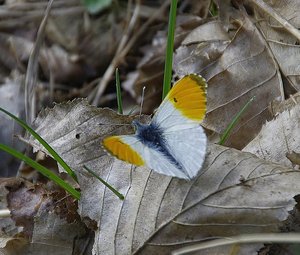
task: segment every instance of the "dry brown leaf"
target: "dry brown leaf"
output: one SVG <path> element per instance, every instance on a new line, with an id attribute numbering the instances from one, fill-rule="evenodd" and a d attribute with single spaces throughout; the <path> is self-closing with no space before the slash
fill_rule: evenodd
<path id="1" fill-rule="evenodd" d="M 1 254 L 6 255 L 14 255 L 23 254 L 24 248 L 28 243 L 25 238 L 19 237 L 13 238 L 15 237 L 5 237 L 1 235 L 0 240 L 0 250 Z"/>
<path id="2" fill-rule="evenodd" d="M 300 152 L 300 104 L 293 106 L 290 110 L 286 110 L 281 113 L 273 120 L 265 124 L 260 132 L 255 139 L 252 140 L 242 151 L 250 152 L 266 160 L 279 163 L 292 168 L 292 164 L 285 154 L 293 151 Z"/>
<path id="3" fill-rule="evenodd" d="M 168 254 L 174 249 L 193 243 L 220 236 L 228 236 L 246 233 L 278 232 L 281 225 L 295 205 L 293 197 L 299 193 L 300 172 L 262 160 L 251 154 L 220 146 L 209 144 L 205 164 L 201 174 L 193 181 L 186 181 L 157 174 L 144 167 L 134 169 L 128 164 L 115 159 L 107 155 L 101 148 L 101 140 L 108 135 L 130 132 L 128 126 L 116 125 L 131 122 L 133 117 L 121 116 L 108 109 L 98 109 L 89 105 L 84 101 L 76 100 L 67 104 L 56 105 L 52 110 L 46 110 L 35 122 L 37 132 L 49 142 L 66 161 L 78 174 L 82 194 L 79 206 L 79 212 L 84 220 L 91 225 L 99 227 L 95 232 L 94 254 Z M 83 169 L 83 165 L 87 166 L 125 195 L 126 200 L 122 201 L 97 180 L 87 175 Z M 35 148 L 40 149 L 39 145 L 31 141 Z"/>
<path id="4" fill-rule="evenodd" d="M 269 107 L 270 109 L 271 114 L 272 112 L 273 117 L 275 117 L 280 113 L 284 111 L 292 109 L 296 104 L 300 104 L 300 92 L 297 93 L 293 95 L 289 98 L 284 101 L 280 102 L 276 100 L 272 102 L 271 103 Z"/>
<path id="5" fill-rule="evenodd" d="M 41 212 L 35 219 L 34 230 L 30 245 L 29 245 L 19 254 L 30 254 L 34 255 L 47 254 L 63 255 L 75 253 L 74 248 L 76 243 L 81 236 L 85 235 L 86 230 L 84 226 L 81 222 L 77 222 L 69 223 L 64 219 L 60 218 L 60 216 L 52 212 L 48 210 Z M 86 245 L 88 242 L 86 239 Z"/>
<path id="6" fill-rule="evenodd" d="M 236 29 L 234 36 L 229 40 L 229 35 L 222 29 L 222 25 L 217 21 L 213 21 L 202 25 L 193 31 L 184 41 L 181 47 L 178 48 L 175 55 L 174 64 L 175 72 L 180 75 L 193 72 L 202 74 L 208 80 L 207 107 L 207 113 L 203 125 L 207 128 L 214 131 L 218 134 L 222 134 L 239 110 L 254 96 L 256 97 L 254 102 L 242 116 L 239 122 L 233 130 L 231 136 L 227 142 L 228 145 L 241 148 L 247 144 L 255 135 L 260 129 L 265 120 L 270 117 L 267 107 L 269 103 L 277 97 L 283 96 L 281 92 L 281 78 L 277 66 L 272 57 L 272 55 L 260 33 L 251 21 L 245 16 L 240 16 L 240 20 L 235 23 Z"/>
<path id="7" fill-rule="evenodd" d="M 74 199 L 69 196 L 65 196 L 64 192 L 56 192 L 52 190 L 47 192 L 41 185 L 34 185 L 21 179 L 12 178 L 10 179 L 3 179 L 0 184 L 1 195 L 0 208 L 8 207 L 11 212 L 11 218 L 7 218 L 6 222 L 1 218 L 1 235 L 0 242 L 1 246 L 0 253 L 11 254 L 15 255 L 22 254 L 70 254 L 74 251 L 74 245 L 78 243 L 78 239 L 86 234 L 85 226 L 78 220 L 67 205 L 69 200 L 73 200 L 73 213 L 76 208 L 76 204 L 74 204 Z M 63 211 L 68 207 L 67 214 Z M 15 228 L 14 232 L 9 230 Z M 16 229 L 14 224 L 19 227 Z"/>
<path id="8" fill-rule="evenodd" d="M 276 20 L 268 15 L 262 10 L 257 8 L 256 8 L 254 8 L 255 17 L 257 26 L 262 32 L 277 62 L 280 67 L 282 73 L 290 83 L 296 91 L 300 91 L 299 79 L 300 67 L 300 52 L 299 41 L 289 32 Z M 298 13 L 300 9 L 300 3 L 298 0 L 276 1 L 265 0 L 264 2 L 272 8 L 276 13 L 280 15 L 289 22 L 296 28 L 300 28 L 300 21 Z"/>

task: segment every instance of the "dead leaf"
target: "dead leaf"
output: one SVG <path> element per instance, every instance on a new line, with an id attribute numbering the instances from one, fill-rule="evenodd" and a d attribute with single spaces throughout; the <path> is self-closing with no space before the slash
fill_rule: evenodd
<path id="1" fill-rule="evenodd" d="M 1 254 L 6 255 L 12 255 L 23 254 L 21 253 L 25 250 L 24 249 L 28 243 L 25 238 L 19 237 L 14 238 L 12 237 L 7 237 L 1 236 L 0 239 L 0 248 Z"/>
<path id="2" fill-rule="evenodd" d="M 11 254 L 15 255 L 28 254 L 44 254 L 71 254 L 78 243 L 80 238 L 85 235 L 88 231 L 78 217 L 74 217 L 74 211 L 76 214 L 76 203 L 74 203 L 74 199 L 69 196 L 65 196 L 65 192 L 59 192 L 55 189 L 47 192 L 42 185 L 34 185 L 21 179 L 12 178 L 10 179 L 2 179 L 0 187 L 2 196 L 0 202 L 0 207 L 3 208 L 6 204 L 11 212 L 11 218 L 7 218 L 6 225 L 1 219 L 1 239 L 0 237 L 1 250 L 7 254 Z M 69 200 L 73 200 L 73 212 L 68 205 Z M 15 223 L 18 226 L 17 231 L 9 231 L 9 228 L 13 229 Z M 10 227 L 8 224 L 10 221 Z"/>
<path id="3" fill-rule="evenodd" d="M 263 34 L 273 54 L 276 61 L 280 67 L 282 73 L 290 83 L 296 91 L 300 90 L 299 82 L 300 62 L 300 53 L 299 42 L 295 36 L 293 35 L 285 28 L 273 17 L 270 16 L 260 9 L 254 7 L 254 13 L 256 21 L 257 26 Z M 286 2 L 278 1 L 274 1 L 266 0 L 265 3 L 270 7 L 278 14 L 293 25 L 296 29 L 300 27 L 300 21 L 295 15 L 295 11 L 300 9 L 300 2 L 296 0 L 290 0 Z"/>
<path id="4" fill-rule="evenodd" d="M 300 92 L 290 96 L 290 98 L 286 99 L 287 100 L 281 102 L 277 100 L 272 101 L 269 107 L 271 114 L 272 112 L 273 117 L 275 117 L 280 113 L 285 112 L 283 111 L 289 110 L 295 106 L 296 104 L 300 104 Z"/>
<path id="5" fill-rule="evenodd" d="M 292 151 L 300 151 L 300 105 L 298 104 L 293 107 L 289 110 L 286 110 L 281 113 L 273 120 L 265 124 L 260 132 L 255 139 L 252 140 L 242 151 L 250 152 L 268 161 L 276 162 L 289 167 L 293 167 L 291 163 L 286 157 L 286 153 Z"/>
<path id="6" fill-rule="evenodd" d="M 120 126 L 119 124 L 132 122 L 132 117 L 119 115 L 108 109 L 98 109 L 89 105 L 84 101 L 76 100 L 67 104 L 56 105 L 52 110 L 46 110 L 35 122 L 37 132 L 48 141 L 78 174 L 82 194 L 79 206 L 79 212 L 82 218 L 90 222 L 95 222 L 98 228 L 95 232 L 94 254 L 168 254 L 173 250 L 189 244 L 220 236 L 228 236 L 249 233 L 278 232 L 280 226 L 296 203 L 293 197 L 299 193 L 300 172 L 262 160 L 251 154 L 220 146 L 209 144 L 205 164 L 201 173 L 196 179 L 190 182 L 157 174 L 144 167 L 133 168 L 128 164 L 115 159 L 103 152 L 101 148 L 101 140 L 107 135 L 129 132 L 128 126 Z M 125 200 L 121 201 L 101 183 L 87 175 L 81 167 L 86 165 L 107 181 L 125 196 Z M 31 141 L 36 149 L 41 147 Z"/>
<path id="7" fill-rule="evenodd" d="M 280 73 L 271 53 L 268 48 L 266 42 L 252 22 L 244 15 L 234 23 L 236 26 L 235 34 L 231 36 L 222 29 L 222 25 L 217 21 L 213 21 L 202 25 L 196 29 L 183 41 L 182 46 L 177 49 L 174 60 L 174 68 L 176 73 L 180 75 L 193 72 L 201 74 L 208 81 L 207 104 L 207 113 L 203 125 L 218 134 L 222 134 L 234 117 L 253 96 L 256 97 L 255 101 L 242 116 L 239 122 L 233 130 L 227 144 L 236 148 L 241 148 L 247 144 L 256 134 L 260 129 L 266 119 L 271 118 L 267 108 L 269 103 L 277 97 L 283 98 Z"/>

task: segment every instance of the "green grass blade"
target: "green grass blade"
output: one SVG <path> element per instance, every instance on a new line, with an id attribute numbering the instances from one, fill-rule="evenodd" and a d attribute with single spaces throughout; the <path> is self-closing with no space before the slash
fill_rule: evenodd
<path id="1" fill-rule="evenodd" d="M 124 200 L 124 196 L 115 189 L 109 184 L 100 177 L 93 171 L 87 167 L 85 166 L 84 165 L 84 169 L 88 171 L 90 174 L 96 178 L 101 182 L 116 195 L 122 200 Z"/>
<path id="2" fill-rule="evenodd" d="M 17 151 L 3 144 L 0 144 L 0 149 L 23 161 L 28 165 L 32 167 L 51 180 L 61 187 L 74 197 L 75 199 L 79 200 L 80 198 L 80 192 L 74 189 L 70 184 L 66 183 L 66 182 L 51 171 L 37 162 Z"/>
<path id="3" fill-rule="evenodd" d="M 218 7 L 215 3 L 214 1 L 211 1 L 209 9 L 209 11 L 212 17 L 216 17 L 218 14 Z"/>
<path id="4" fill-rule="evenodd" d="M 120 81 L 119 70 L 120 69 L 116 68 L 115 77 L 116 75 L 116 86 L 117 98 L 118 108 L 118 112 L 119 114 L 123 114 L 122 99 L 121 92 Z"/>
<path id="5" fill-rule="evenodd" d="M 233 119 L 223 134 L 219 142 L 220 145 L 223 145 L 227 139 L 232 129 L 233 129 L 240 118 L 242 114 L 246 111 L 250 104 L 252 103 L 255 98 L 255 96 L 253 96 L 244 106 Z"/>
<path id="6" fill-rule="evenodd" d="M 166 56 L 164 73 L 163 90 L 162 99 L 164 99 L 170 90 L 171 85 L 172 73 L 173 52 L 174 44 L 174 38 L 176 22 L 176 20 L 177 0 L 171 0 L 170 12 L 169 17 L 168 34 L 166 52 Z"/>
<path id="7" fill-rule="evenodd" d="M 8 115 L 21 125 L 24 128 L 42 144 L 48 151 L 53 157 L 66 171 L 76 182 L 78 182 L 77 179 L 76 175 L 74 172 L 65 162 L 54 150 L 45 140 L 41 137 L 30 127 L 23 121 L 14 115 L 10 113 L 4 109 L 0 107 L 0 111 L 1 111 Z"/>

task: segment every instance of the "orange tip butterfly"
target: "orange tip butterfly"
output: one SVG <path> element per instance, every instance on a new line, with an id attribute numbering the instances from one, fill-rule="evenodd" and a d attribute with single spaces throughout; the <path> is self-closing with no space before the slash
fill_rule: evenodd
<path id="1" fill-rule="evenodd" d="M 136 133 L 132 135 L 111 136 L 104 139 L 103 144 L 104 148 L 110 153 L 119 159 L 138 166 L 147 166 L 158 173 L 189 180 L 197 176 L 201 169 L 205 158 L 207 142 L 207 139 L 203 129 L 200 124 L 204 117 L 206 112 L 206 92 L 207 84 L 205 79 L 198 75 L 194 74 L 189 74 L 176 82 L 157 110 L 149 124 L 142 124 L 135 120 L 133 123 L 136 129 Z"/>

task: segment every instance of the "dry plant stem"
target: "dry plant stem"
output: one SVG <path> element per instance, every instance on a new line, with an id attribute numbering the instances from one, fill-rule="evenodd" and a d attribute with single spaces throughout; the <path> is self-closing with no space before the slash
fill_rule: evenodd
<path id="1" fill-rule="evenodd" d="M 300 33 L 298 29 L 297 29 L 290 23 L 279 14 L 272 8 L 268 5 L 262 0 L 251 0 L 253 3 L 269 15 L 273 17 L 276 20 L 289 32 L 294 36 L 296 37 L 299 42 L 300 40 Z"/>
<path id="2" fill-rule="evenodd" d="M 93 101 L 92 105 L 97 105 L 101 96 L 106 88 L 109 81 L 114 73 L 115 69 L 117 66 L 127 54 L 129 51 L 133 46 L 137 39 L 145 32 L 148 27 L 155 19 L 159 17 L 164 10 L 170 5 L 169 1 L 165 1 L 161 8 L 150 17 L 133 36 L 128 42 L 127 44 L 125 43 L 121 48 L 119 44 L 117 52 L 112 61 L 110 65 L 104 74 L 103 78 L 99 84 L 97 89 L 97 93 Z M 128 38 L 129 33 L 128 32 L 126 38 Z M 132 20 L 134 16 L 134 14 L 130 22 L 130 24 Z M 119 48 L 121 52 L 118 52 Z M 127 31 L 129 32 L 129 28 Z"/>
<path id="3" fill-rule="evenodd" d="M 132 3 L 133 5 L 132 0 L 128 0 L 127 6 L 127 10 L 126 13 L 127 11 L 126 16 L 126 25 L 128 28 L 128 24 L 130 23 L 131 12 L 132 6 Z"/>
<path id="4" fill-rule="evenodd" d="M 35 104 L 35 90 L 37 78 L 38 64 L 38 58 L 42 42 L 43 42 L 45 30 L 46 25 L 48 17 L 49 16 L 53 0 L 50 0 L 49 3 L 45 12 L 45 15 L 38 30 L 36 41 L 29 58 L 27 72 L 26 71 L 25 84 L 25 105 L 26 123 L 31 124 L 33 119 L 34 119 L 36 113 Z"/>
<path id="5" fill-rule="evenodd" d="M 134 27 L 136 23 L 140 9 L 140 1 L 138 0 L 135 7 L 134 12 L 129 23 L 128 27 L 126 31 L 122 37 L 120 42 L 116 51 L 116 53 L 111 63 L 105 73 L 104 73 L 103 77 L 98 85 L 97 92 L 92 104 L 97 105 L 101 96 L 106 88 L 109 81 L 115 71 L 115 70 L 120 59 L 119 56 L 118 56 L 126 44 L 128 40 L 128 38 Z"/>
<path id="6" fill-rule="evenodd" d="M 220 246 L 237 244 L 258 243 L 300 243 L 300 234 L 280 233 L 281 234 L 269 233 L 263 234 L 259 233 L 257 234 L 247 234 L 234 237 L 230 237 L 222 239 L 205 242 L 176 250 L 171 253 L 174 255 L 178 255 L 187 254 L 191 252 L 201 251 L 200 250 L 212 248 Z"/>
<path id="7" fill-rule="evenodd" d="M 125 47 L 120 54 L 120 59 L 124 58 L 129 51 L 133 46 L 136 41 L 142 34 L 146 32 L 146 30 L 151 23 L 159 17 L 160 17 L 163 11 L 168 7 L 170 3 L 169 1 L 165 1 L 164 3 L 159 10 L 152 15 L 143 25 L 139 30 L 132 38 Z"/>

